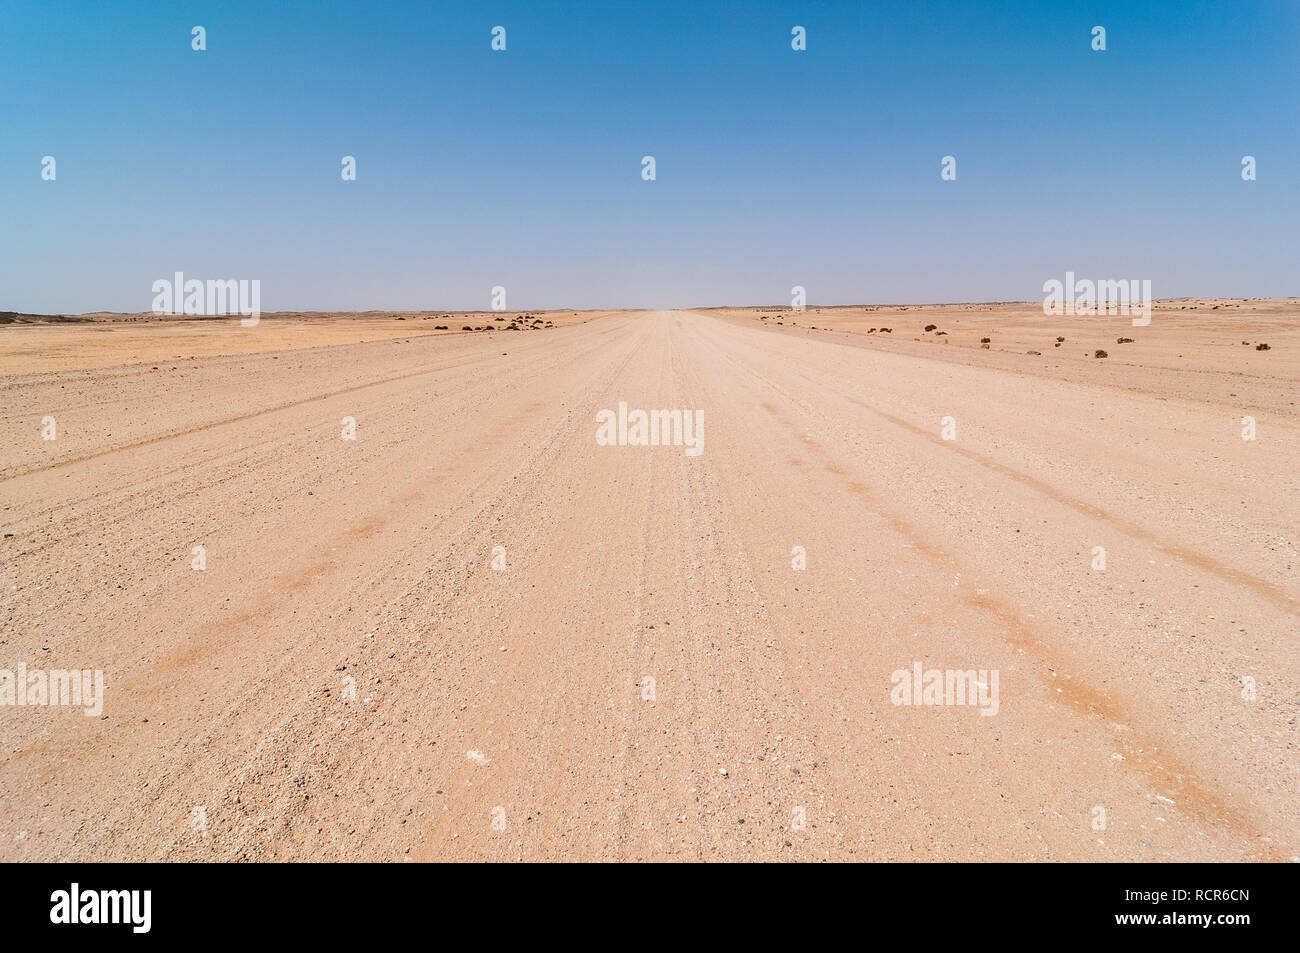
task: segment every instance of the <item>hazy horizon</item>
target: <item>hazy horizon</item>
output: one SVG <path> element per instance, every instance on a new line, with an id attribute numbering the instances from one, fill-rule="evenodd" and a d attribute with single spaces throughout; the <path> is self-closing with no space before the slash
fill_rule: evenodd
<path id="1" fill-rule="evenodd" d="M 721 304 L 687 305 L 666 308 L 597 306 L 580 308 L 572 307 L 510 308 L 503 313 L 538 312 L 658 311 L 662 310 L 681 311 L 726 309 L 749 310 L 770 308 L 792 310 L 789 305 L 777 302 L 759 303 L 742 303 L 729 302 Z M 945 307 L 957 305 L 996 305 L 1039 304 L 1039 299 L 1013 299 L 980 300 L 969 299 L 948 301 L 894 301 L 809 304 L 803 313 L 820 309 L 852 309 L 866 307 Z M 331 309 L 327 308 L 313 309 L 290 308 L 260 312 L 263 318 L 281 314 L 319 313 L 324 314 L 399 314 L 431 312 L 474 314 L 491 312 L 491 308 L 461 309 L 433 307 L 394 307 L 389 308 Z M 1194 295 L 1152 299 L 1155 303 L 1191 300 L 1297 300 L 1299 295 L 1263 296 Z M 22 314 L 42 317 L 59 316 L 71 317 L 98 314 L 113 314 L 128 315 L 153 313 L 147 309 L 140 311 L 117 311 L 100 309 L 78 312 L 34 312 L 0 308 L 0 313 Z M 206 320 L 240 316 L 236 310 L 217 314 L 191 315 L 178 314 L 158 316 L 182 320 Z"/>

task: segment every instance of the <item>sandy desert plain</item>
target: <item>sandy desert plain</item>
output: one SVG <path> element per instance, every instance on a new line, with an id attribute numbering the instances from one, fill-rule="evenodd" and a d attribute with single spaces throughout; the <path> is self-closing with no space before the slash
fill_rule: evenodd
<path id="1" fill-rule="evenodd" d="M 1045 317 L 1039 303 L 504 315 L 435 312 L 265 315 L 259 324 L 114 315 L 58 320 L 0 313 L 0 670 L 102 670 L 102 711 L 43 705 L 0 705 L 0 860 L 1102 860 L 1293 860 L 1300 852 L 1299 649 L 1300 300 L 1189 299 L 1158 302 L 1146 328 L 1119 316 Z M 597 413 L 619 406 L 703 411 L 703 450 L 597 444 Z M 996 674 L 997 706 L 897 704 L 895 674 L 916 667 Z"/>

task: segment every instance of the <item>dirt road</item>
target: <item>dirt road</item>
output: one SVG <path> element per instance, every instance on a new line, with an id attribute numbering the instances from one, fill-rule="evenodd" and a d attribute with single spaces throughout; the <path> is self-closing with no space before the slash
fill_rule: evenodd
<path id="1" fill-rule="evenodd" d="M 102 713 L 55 705 L 0 706 L 0 859 L 375 859 L 1290 860 L 1300 849 L 1297 737 L 1300 420 L 1271 394 L 1266 411 L 1252 410 L 1249 374 L 1227 400 L 1170 390 L 1137 367 L 1085 381 L 906 352 L 698 312 L 619 314 L 545 332 L 448 335 L 0 378 L 0 584 L 0 669 L 103 671 Z M 703 448 L 597 444 L 597 414 L 627 408 L 702 411 Z M 966 703 L 928 704 L 904 682 L 920 669 L 975 674 Z M 1243 415 L 1256 415 L 1257 440 L 1242 440 Z"/>

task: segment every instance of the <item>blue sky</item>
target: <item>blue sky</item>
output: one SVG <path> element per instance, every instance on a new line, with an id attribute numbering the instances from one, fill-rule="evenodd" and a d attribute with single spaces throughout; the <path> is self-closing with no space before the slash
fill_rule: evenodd
<path id="1" fill-rule="evenodd" d="M 1300 3 L 1278 2 L 860 2 L 448 3 L 128 2 L 0 2 L 0 311 L 149 310 L 154 281 L 182 270 L 187 277 L 261 279 L 263 310 L 487 309 L 492 286 L 506 286 L 509 308 L 655 307 L 788 302 L 792 285 L 806 286 L 809 304 L 1040 299 L 1044 280 L 1065 276 L 1151 279 L 1156 297 L 1300 295 Z M 940 158 L 957 157 L 957 181 L 940 181 Z M 1258 181 L 1241 181 L 1241 157 L 1257 159 Z M 492 26 L 507 28 L 507 51 L 490 50 Z M 207 51 L 190 50 L 192 26 L 207 28 Z M 356 156 L 357 181 L 341 181 L 340 159 Z M 642 181 L 640 158 L 655 155 L 657 181 Z M 807 51 L 790 49 L 792 26 L 807 28 Z M 1092 26 L 1107 28 L 1107 51 L 1090 49 Z M 56 157 L 57 180 L 40 179 L 44 155 Z"/>

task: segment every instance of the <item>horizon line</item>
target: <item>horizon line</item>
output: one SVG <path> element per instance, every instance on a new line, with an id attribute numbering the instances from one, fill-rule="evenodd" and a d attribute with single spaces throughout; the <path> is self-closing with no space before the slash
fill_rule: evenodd
<path id="1" fill-rule="evenodd" d="M 274 315 L 311 314 L 336 315 L 359 314 L 418 314 L 432 312 L 447 314 L 503 314 L 616 311 L 701 311 L 733 308 L 751 310 L 769 309 L 802 313 L 788 304 L 761 303 L 760 304 L 726 304 L 660 307 L 615 306 L 611 307 L 557 307 L 500 309 L 452 309 L 435 307 L 346 309 L 291 308 L 275 311 L 261 311 L 263 319 Z M 984 300 L 869 302 L 826 304 L 806 304 L 802 312 L 818 309 L 842 309 L 894 307 L 939 307 L 963 305 L 988 305 L 1043 304 L 1040 299 L 991 299 Z M 38 318 L 83 317 L 95 315 L 140 316 L 197 320 L 239 317 L 239 311 L 212 314 L 159 313 L 150 310 L 129 312 L 124 311 L 96 310 L 80 312 L 36 312 L 0 310 L 0 315 L 22 316 Z M 1199 300 L 1287 301 L 1300 300 L 1300 295 L 1271 296 L 1207 295 L 1185 295 L 1152 299 L 1153 303 Z"/>

